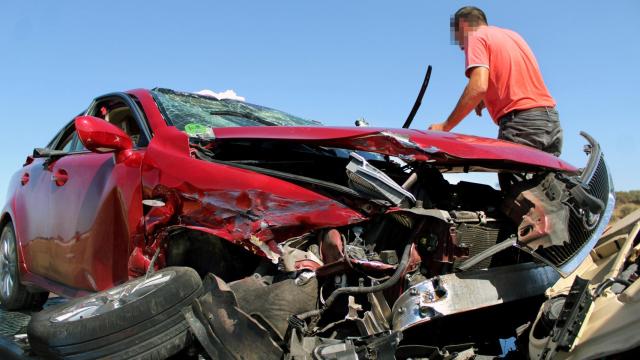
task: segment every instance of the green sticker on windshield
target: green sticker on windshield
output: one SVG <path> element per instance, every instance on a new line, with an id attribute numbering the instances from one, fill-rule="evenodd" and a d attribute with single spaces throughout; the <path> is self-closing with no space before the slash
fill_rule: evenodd
<path id="1" fill-rule="evenodd" d="M 204 125 L 195 123 L 189 123 L 185 125 L 184 130 L 189 136 L 194 137 L 209 137 L 213 136 L 213 132 L 212 132 L 211 128 L 208 127 Z"/>

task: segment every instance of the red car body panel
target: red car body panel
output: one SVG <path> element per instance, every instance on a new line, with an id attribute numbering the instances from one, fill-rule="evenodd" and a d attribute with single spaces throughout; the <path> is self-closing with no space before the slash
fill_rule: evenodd
<path id="1" fill-rule="evenodd" d="M 477 160 L 492 161 L 497 163 L 506 162 L 529 166 L 535 166 L 574 173 L 579 170 L 570 164 L 548 153 L 529 147 L 506 141 L 444 132 L 422 131 L 410 129 L 394 129 L 359 127 L 229 127 L 214 129 L 215 136 L 219 139 L 265 139 L 295 141 L 316 141 L 335 146 L 341 146 L 366 151 L 378 151 L 390 155 L 404 154 L 422 159 L 447 157 L 449 161 L 462 160 Z M 153 132 L 154 130 L 168 126 L 148 90 L 137 89 L 127 92 L 139 99 Z M 398 135 L 395 141 L 391 135 Z M 416 146 L 408 144 L 407 139 Z M 395 144 L 401 141 L 401 145 Z"/>
<path id="2" fill-rule="evenodd" d="M 533 148 L 505 141 L 444 132 L 422 131 L 410 129 L 395 129 L 360 127 L 351 128 L 341 127 L 228 127 L 214 130 L 215 137 L 220 140 L 241 139 L 264 139 L 315 143 L 315 144 L 375 152 L 409 159 L 453 164 L 477 160 L 498 165 L 507 162 L 528 167 L 533 166 L 568 172 L 578 172 L 577 168 L 552 155 Z"/>
<path id="3" fill-rule="evenodd" d="M 187 135 L 171 126 L 157 131 L 147 150 L 142 169 L 142 182 L 145 195 L 151 198 L 160 200 L 167 205 L 151 210 L 145 218 L 145 236 L 152 239 L 159 228 L 171 223 L 212 234 L 242 246 L 253 252 L 274 259 L 281 254 L 276 242 L 276 238 L 291 238 L 319 228 L 341 226 L 365 220 L 363 215 L 325 196 L 283 180 L 222 164 L 210 163 L 190 157 Z M 130 264 L 130 272 L 135 275 L 145 271 L 148 262 L 140 258 L 141 253 L 145 258 L 150 259 L 157 247 L 137 248 Z"/>
<path id="4" fill-rule="evenodd" d="M 343 226 L 366 220 L 366 216 L 334 200 L 308 189 L 280 179 L 235 167 L 196 159 L 192 156 L 188 136 L 167 124 L 149 91 L 138 89 L 127 92 L 137 100 L 146 118 L 152 138 L 147 148 L 103 154 L 87 152 L 66 155 L 56 160 L 38 158 L 26 165 L 13 176 L 9 190 L 10 195 L 3 213 L 3 221 L 11 219 L 17 231 L 21 281 L 70 297 L 108 288 L 145 272 L 169 228 L 182 227 L 210 233 L 272 259 L 280 255 L 276 239 L 302 235 L 314 229 Z M 264 139 L 313 143 L 325 146 L 376 152 L 412 160 L 420 160 L 446 164 L 463 164 L 471 162 L 498 167 L 506 162 L 521 167 L 576 172 L 576 168 L 549 154 L 530 148 L 502 141 L 446 133 L 399 129 L 320 127 L 244 127 L 213 129 L 217 141 L 232 141 L 238 139 Z M 159 200 L 165 205 L 145 210 L 142 200 Z M 164 260 L 162 252 L 155 266 L 162 267 Z"/>
<path id="5" fill-rule="evenodd" d="M 158 109 L 157 105 L 151 94 L 148 90 L 144 89 L 137 89 L 126 92 L 130 95 L 134 96 L 138 100 L 147 119 L 152 134 L 157 130 L 168 126 L 166 121 Z"/>

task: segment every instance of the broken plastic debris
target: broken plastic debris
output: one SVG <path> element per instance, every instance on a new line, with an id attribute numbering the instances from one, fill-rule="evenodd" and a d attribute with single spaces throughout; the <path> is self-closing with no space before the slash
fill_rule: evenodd
<path id="1" fill-rule="evenodd" d="M 266 244 L 260 240 L 257 236 L 253 235 L 251 235 L 250 240 L 251 243 L 256 246 L 264 253 L 267 258 L 271 260 L 274 264 L 277 264 L 280 257 L 280 255 L 275 252 Z"/>

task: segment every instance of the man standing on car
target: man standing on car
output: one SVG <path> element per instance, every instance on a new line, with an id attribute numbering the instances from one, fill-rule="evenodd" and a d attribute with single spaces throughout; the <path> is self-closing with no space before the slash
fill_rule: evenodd
<path id="1" fill-rule="evenodd" d="M 562 131 L 554 101 L 544 83 L 536 60 L 532 52 L 522 37 L 513 31 L 488 25 L 484 12 L 477 7 L 467 6 L 457 11 L 451 20 L 451 26 L 456 42 L 465 53 L 466 65 L 465 74 L 469 80 L 456 106 L 445 122 L 430 125 L 429 130 L 450 131 L 475 108 L 476 113 L 480 117 L 482 109 L 486 106 L 493 120 L 499 127 L 498 138 L 534 147 L 557 156 L 561 154 L 562 140 Z"/>

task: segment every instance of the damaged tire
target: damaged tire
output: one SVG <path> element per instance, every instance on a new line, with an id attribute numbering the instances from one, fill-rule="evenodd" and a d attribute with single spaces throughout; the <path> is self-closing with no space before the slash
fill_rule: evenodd
<path id="1" fill-rule="evenodd" d="M 191 304 L 194 299 L 202 294 L 202 283 L 197 273 L 192 268 L 170 267 L 144 277 L 138 278 L 108 290 L 70 301 L 34 314 L 28 326 L 28 338 L 35 353 L 45 358 L 72 359 L 91 359 L 108 357 L 110 359 L 161 359 L 169 357 L 184 348 L 187 340 L 188 326 L 180 310 Z"/>

